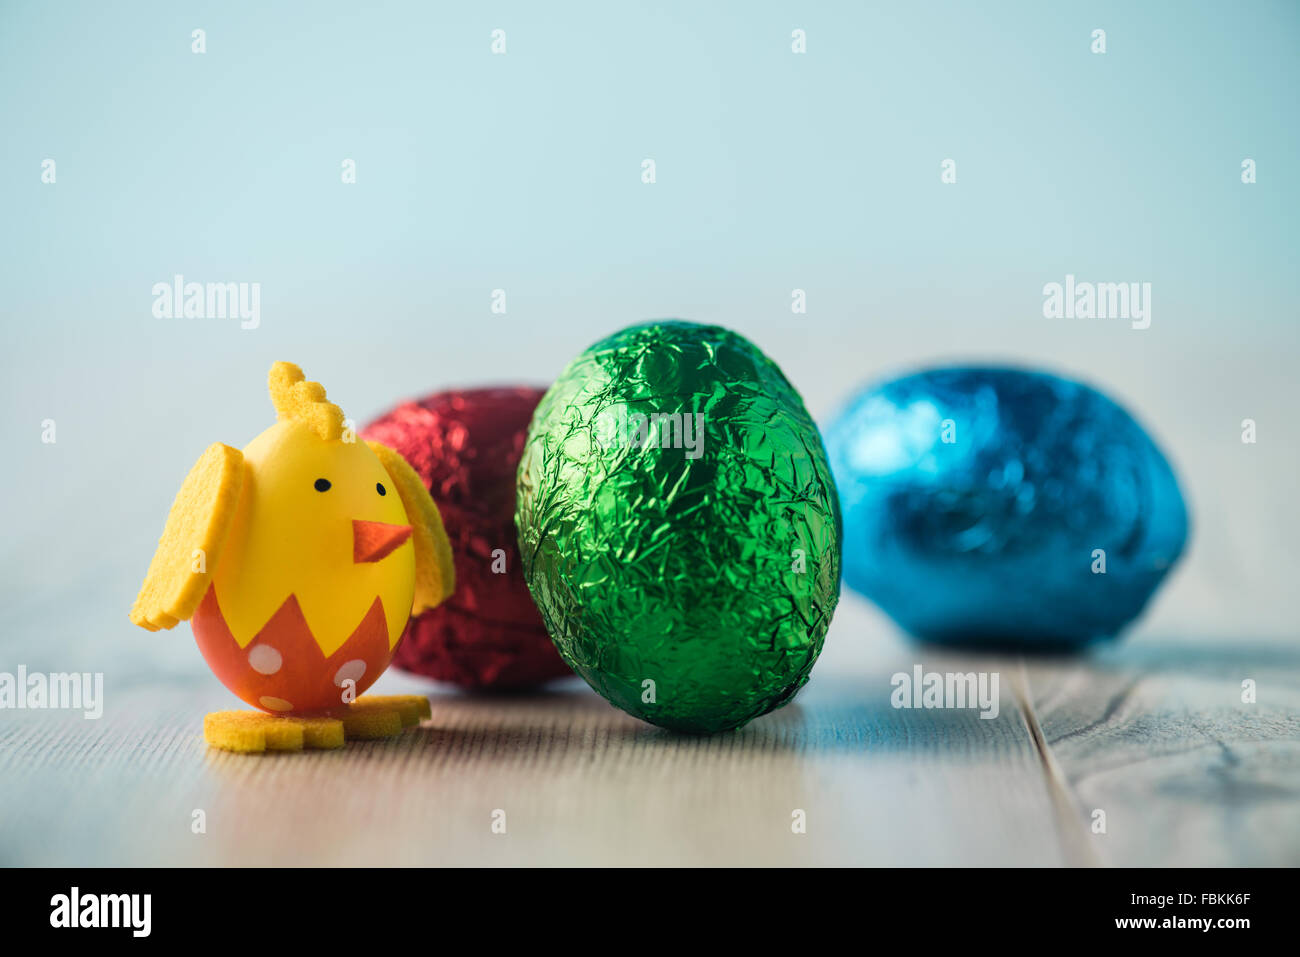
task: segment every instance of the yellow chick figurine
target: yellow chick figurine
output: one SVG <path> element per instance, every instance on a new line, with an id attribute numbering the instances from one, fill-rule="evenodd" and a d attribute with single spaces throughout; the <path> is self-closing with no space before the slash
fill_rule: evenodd
<path id="1" fill-rule="evenodd" d="M 411 617 L 446 600 L 455 585 L 451 550 L 437 507 L 417 474 L 397 452 L 377 443 L 358 442 L 320 383 L 306 381 L 299 367 L 277 361 L 269 374 L 269 390 L 279 420 L 240 451 L 220 443 L 212 445 L 194 466 L 178 494 L 130 618 L 147 630 L 169 629 L 188 618 L 207 665 L 232 692 L 264 713 L 220 712 L 205 720 L 205 737 L 216 747 L 244 751 L 341 746 L 345 737 L 381 737 L 428 715 L 428 700 L 417 696 L 356 699 L 387 667 Z"/>

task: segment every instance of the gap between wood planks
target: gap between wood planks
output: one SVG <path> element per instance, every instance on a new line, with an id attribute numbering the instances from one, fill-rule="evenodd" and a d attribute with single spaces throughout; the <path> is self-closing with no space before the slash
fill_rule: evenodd
<path id="1" fill-rule="evenodd" d="M 1075 801 L 1065 775 L 1046 740 L 1036 714 L 1029 688 L 1028 673 L 1024 658 L 1020 657 L 1011 676 L 1011 686 L 1032 741 L 1043 767 L 1045 782 L 1051 800 L 1063 854 L 1068 865 L 1075 866 L 1098 867 L 1103 863 L 1083 832 L 1084 816 Z"/>

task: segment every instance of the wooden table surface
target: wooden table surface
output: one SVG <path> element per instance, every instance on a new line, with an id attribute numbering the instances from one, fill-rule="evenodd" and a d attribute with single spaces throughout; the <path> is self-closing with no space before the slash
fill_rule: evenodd
<path id="1" fill-rule="evenodd" d="M 0 863 L 10 865 L 487 865 L 600 864 L 627 865 L 1300 865 L 1300 652 L 1293 641 L 1182 640 L 1143 634 L 1087 656 L 1051 659 L 960 655 L 906 643 L 864 603 L 846 594 L 813 679 L 792 704 L 733 733 L 704 738 L 679 736 L 648 726 L 614 709 L 575 679 L 526 696 L 471 697 L 389 672 L 376 691 L 426 691 L 432 698 L 432 719 L 392 741 L 350 744 L 344 751 L 250 756 L 211 751 L 200 738 L 203 712 L 233 706 L 232 700 L 200 666 L 162 678 L 110 677 L 104 717 L 96 722 L 64 712 L 5 712 L 0 723 Z M 993 671 L 1000 677 L 1001 711 L 990 721 L 969 710 L 899 710 L 890 705 L 890 676 L 917 664 L 929 671 Z M 186 662 L 198 653 L 179 630 L 173 653 Z M 1241 681 L 1257 682 L 1258 703 L 1241 702 Z M 796 809 L 806 815 L 806 834 L 791 830 Z M 496 811 L 504 811 L 505 833 L 492 832 Z M 195 810 L 204 811 L 205 833 L 194 833 Z M 1105 812 L 1105 833 L 1094 832 L 1095 811 Z"/>

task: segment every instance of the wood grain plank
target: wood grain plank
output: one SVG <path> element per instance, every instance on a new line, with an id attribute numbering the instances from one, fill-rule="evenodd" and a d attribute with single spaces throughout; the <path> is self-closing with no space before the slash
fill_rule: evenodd
<path id="1" fill-rule="evenodd" d="M 1032 704 L 1051 752 L 1062 771 L 1078 813 L 1064 824 L 1067 833 L 1085 838 L 1102 862 L 1114 865 L 1300 865 L 1300 649 L 1286 638 L 1261 642 L 1150 640 L 1108 649 L 1087 662 L 1031 661 L 1026 664 Z M 1257 704 L 1243 703 L 1241 682 L 1248 677 L 1257 681 Z M 1093 811 L 1105 811 L 1107 833 L 1092 833 Z"/>
<path id="2" fill-rule="evenodd" d="M 0 862 L 8 864 L 306 864 L 592 864 L 635 865 L 695 864 L 1059 864 L 1065 862 L 1042 769 L 1026 726 L 1009 695 L 998 720 L 981 720 L 974 711 L 897 710 L 889 705 L 890 673 L 910 668 L 918 652 L 895 641 L 880 641 L 873 663 L 855 655 L 850 631 L 793 704 L 733 734 L 690 738 L 651 728 L 615 710 L 576 680 L 550 693 L 501 698 L 435 694 L 432 719 L 394 742 L 358 743 L 341 752 L 246 756 L 209 751 L 199 737 L 203 711 L 230 705 L 210 679 L 135 686 L 116 696 L 99 722 L 50 713 L 11 713 L 0 726 Z M 207 834 L 191 834 L 191 813 L 206 811 Z M 791 833 L 793 810 L 807 812 L 807 834 Z M 491 833 L 492 812 L 506 811 L 507 834 Z M 385 691 L 426 687 L 385 675 Z"/>

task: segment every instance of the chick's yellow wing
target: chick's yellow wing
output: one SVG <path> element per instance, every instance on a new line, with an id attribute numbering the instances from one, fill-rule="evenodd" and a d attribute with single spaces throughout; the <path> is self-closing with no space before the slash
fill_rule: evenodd
<path id="1" fill-rule="evenodd" d="M 441 604 L 454 591 L 454 569 L 451 548 L 437 507 L 420 477 L 397 451 L 371 440 L 367 445 L 374 451 L 392 480 L 411 523 L 416 565 L 415 591 L 412 614 L 417 614 Z"/>
<path id="2" fill-rule="evenodd" d="M 244 478 L 244 457 L 239 450 L 217 443 L 207 449 L 188 474 L 172 506 L 156 551 L 130 614 L 131 622 L 151 631 L 172 628 L 181 620 L 190 618 L 205 594 L 231 527 Z"/>

